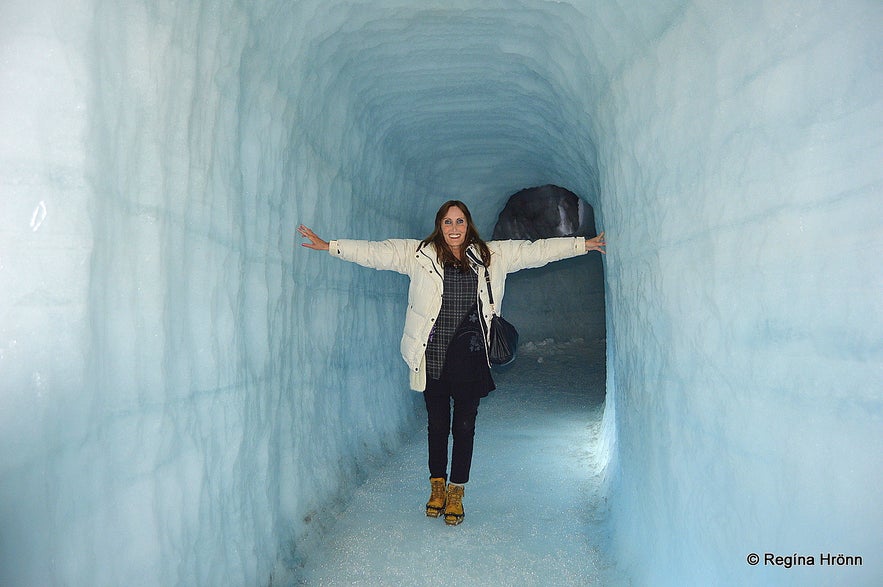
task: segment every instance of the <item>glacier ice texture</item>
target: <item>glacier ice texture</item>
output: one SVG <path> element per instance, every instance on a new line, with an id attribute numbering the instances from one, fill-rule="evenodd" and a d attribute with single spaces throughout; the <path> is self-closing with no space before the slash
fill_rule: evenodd
<path id="1" fill-rule="evenodd" d="M 874 584 L 883 573 L 883 502 L 883 344 L 881 160 L 883 7 L 877 0 L 813 3 L 796 0 L 701 1 L 383 0 L 368 3 L 327 1 L 7 0 L 0 9 L 0 585 L 253 585 L 270 583 L 319 513 L 341 502 L 422 419 L 419 395 L 411 394 L 397 349 L 406 301 L 404 278 L 353 267 L 299 248 L 293 228 L 302 221 L 327 238 L 423 237 L 440 202 L 453 197 L 466 201 L 485 236 L 510 195 L 525 187 L 555 183 L 585 198 L 609 244 L 604 264 L 608 380 L 603 443 L 612 553 L 638 584 Z M 862 567 L 748 565 L 747 554 L 814 555 L 824 552 L 864 557 Z M 571 307 L 558 314 L 561 326 L 593 320 Z"/>

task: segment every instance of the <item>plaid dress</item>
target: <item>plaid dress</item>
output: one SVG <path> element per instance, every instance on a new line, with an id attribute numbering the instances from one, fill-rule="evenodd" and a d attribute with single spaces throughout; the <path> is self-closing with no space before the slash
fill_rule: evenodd
<path id="1" fill-rule="evenodd" d="M 476 304 L 477 296 L 477 274 L 470 269 L 463 271 L 456 267 L 446 264 L 444 271 L 443 295 L 441 309 L 430 334 L 426 350 L 427 375 L 433 379 L 440 379 L 443 371 L 447 350 L 457 328 L 463 320 L 469 310 Z"/>
<path id="2" fill-rule="evenodd" d="M 462 273 L 458 267 L 445 267 L 442 305 L 429 339 L 426 352 L 427 371 L 430 378 L 437 380 L 443 379 L 454 386 L 456 396 L 473 397 L 485 397 L 495 387 L 487 362 L 484 334 L 477 302 L 477 274 L 470 269 Z"/>

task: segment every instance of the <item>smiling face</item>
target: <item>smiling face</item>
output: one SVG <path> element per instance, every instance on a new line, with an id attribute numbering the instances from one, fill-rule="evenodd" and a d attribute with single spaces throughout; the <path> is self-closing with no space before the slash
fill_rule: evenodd
<path id="1" fill-rule="evenodd" d="M 466 217 L 463 211 L 458 206 L 451 206 L 440 222 L 440 228 L 446 244 L 454 251 L 458 250 L 464 245 L 466 238 L 468 225 Z"/>

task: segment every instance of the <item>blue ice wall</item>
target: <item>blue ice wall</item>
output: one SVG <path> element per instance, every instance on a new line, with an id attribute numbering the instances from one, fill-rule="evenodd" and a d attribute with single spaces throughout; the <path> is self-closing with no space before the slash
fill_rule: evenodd
<path id="1" fill-rule="evenodd" d="M 601 213 L 612 243 L 607 268 L 609 323 L 612 352 L 617 458 L 613 494 L 619 553 L 645 584 L 874 584 L 883 574 L 878 528 L 883 524 L 883 502 L 877 489 L 883 481 L 883 353 L 880 252 L 883 248 L 881 137 L 881 36 L 873 31 L 883 24 L 883 4 L 858 1 L 810 9 L 805 3 L 753 2 L 730 8 L 707 2 L 684 7 L 657 39 L 611 79 L 596 114 L 600 139 Z M 815 565 L 786 568 L 743 563 L 748 554 L 813 555 Z M 822 553 L 863 555 L 863 569 L 820 566 Z"/>
<path id="2" fill-rule="evenodd" d="M 424 236 L 441 200 L 464 198 L 487 236 L 508 195 L 526 186 L 556 183 L 587 197 L 610 244 L 605 266 L 608 345 L 607 467 L 615 554 L 640 584 L 871 584 L 883 574 L 881 482 L 881 237 L 881 7 L 878 1 L 588 2 L 436 0 L 228 2 L 9 0 L 0 11 L 0 584 L 265 584 L 281 577 L 296 540 L 419 421 L 419 398 L 410 393 L 397 351 L 405 281 L 298 249 L 293 227 L 304 221 L 326 237 Z M 813 567 L 748 566 L 750 552 L 815 556 Z M 863 567 L 819 567 L 821 552 L 863 556 Z"/>

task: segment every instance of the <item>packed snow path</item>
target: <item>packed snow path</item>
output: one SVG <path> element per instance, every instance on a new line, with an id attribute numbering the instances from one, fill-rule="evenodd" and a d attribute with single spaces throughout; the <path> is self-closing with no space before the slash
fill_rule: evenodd
<path id="1" fill-rule="evenodd" d="M 337 516 L 323 542 L 296 572 L 297 584 L 312 585 L 627 585 L 604 556 L 604 501 L 599 491 L 595 454 L 604 400 L 603 341 L 591 346 L 579 343 L 547 344 L 525 345 L 516 368 L 496 374 L 497 390 L 482 402 L 479 412 L 472 473 L 464 501 L 466 516 L 461 526 L 447 527 L 442 519 L 428 519 L 423 512 L 428 493 L 425 429 L 421 428 L 404 447 L 358 489 L 344 511 Z"/>

